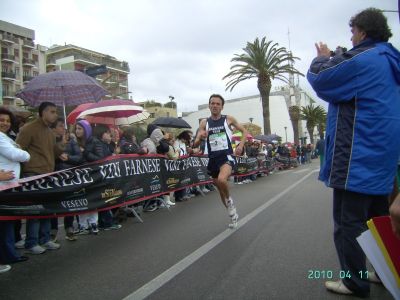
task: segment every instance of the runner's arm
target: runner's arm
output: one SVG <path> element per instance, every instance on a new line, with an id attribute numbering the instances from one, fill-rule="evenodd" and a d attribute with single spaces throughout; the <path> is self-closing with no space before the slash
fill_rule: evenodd
<path id="1" fill-rule="evenodd" d="M 248 132 L 233 116 L 229 116 L 229 114 L 227 117 L 228 125 L 233 125 L 237 130 L 241 131 L 242 135 L 241 141 L 240 142 L 238 146 L 237 144 L 235 151 L 237 155 L 242 155 L 244 147 L 245 142 L 248 134 Z"/>
<path id="2" fill-rule="evenodd" d="M 200 122 L 199 127 L 199 129 L 194 142 L 193 145 L 194 148 L 198 147 L 200 144 L 202 139 L 206 138 L 207 136 L 206 128 L 206 124 L 207 120 L 205 119 L 204 119 Z"/>

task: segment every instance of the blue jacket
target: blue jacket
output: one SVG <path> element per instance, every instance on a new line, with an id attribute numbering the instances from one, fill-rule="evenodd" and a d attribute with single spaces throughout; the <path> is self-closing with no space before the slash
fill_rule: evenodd
<path id="1" fill-rule="evenodd" d="M 395 176 L 397 160 L 400 153 L 400 53 L 391 44 L 381 42 L 377 43 L 368 39 L 347 52 L 332 58 L 318 57 L 314 59 L 307 74 L 307 78 L 319 97 L 329 103 L 326 132 L 325 160 L 321 169 L 319 177 L 327 186 L 365 194 L 378 195 L 386 195 L 392 191 Z"/>

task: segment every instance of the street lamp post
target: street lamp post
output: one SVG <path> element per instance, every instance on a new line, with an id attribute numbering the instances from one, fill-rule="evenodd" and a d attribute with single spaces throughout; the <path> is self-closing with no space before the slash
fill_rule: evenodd
<path id="1" fill-rule="evenodd" d="M 284 126 L 285 132 L 285 138 L 287 144 L 287 126 Z"/>
<path id="2" fill-rule="evenodd" d="M 250 123 L 252 123 L 254 118 L 250 117 L 249 119 Z"/>

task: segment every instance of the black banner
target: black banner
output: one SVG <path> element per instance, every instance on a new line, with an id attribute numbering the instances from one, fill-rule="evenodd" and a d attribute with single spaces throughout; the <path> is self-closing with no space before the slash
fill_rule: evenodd
<path id="1" fill-rule="evenodd" d="M 0 192 L 0 219 L 18 219 L 24 217 L 51 217 L 82 213 L 95 210 L 102 210 L 135 203 L 186 187 L 211 182 L 212 178 L 207 173 L 208 156 L 192 156 L 176 160 L 170 160 L 160 156 L 117 155 L 98 162 L 39 176 L 21 179 L 18 186 Z M 258 168 L 257 158 L 237 158 L 239 174 L 254 173 Z"/>

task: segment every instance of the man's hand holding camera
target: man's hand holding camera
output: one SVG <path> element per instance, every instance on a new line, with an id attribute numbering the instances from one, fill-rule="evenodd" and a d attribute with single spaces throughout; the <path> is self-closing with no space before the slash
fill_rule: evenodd
<path id="1" fill-rule="evenodd" d="M 319 42 L 320 43 L 315 43 L 315 45 L 317 52 L 317 56 L 319 57 L 323 56 L 324 57 L 328 57 L 328 59 L 331 55 L 331 51 L 327 46 L 325 43 Z"/>

